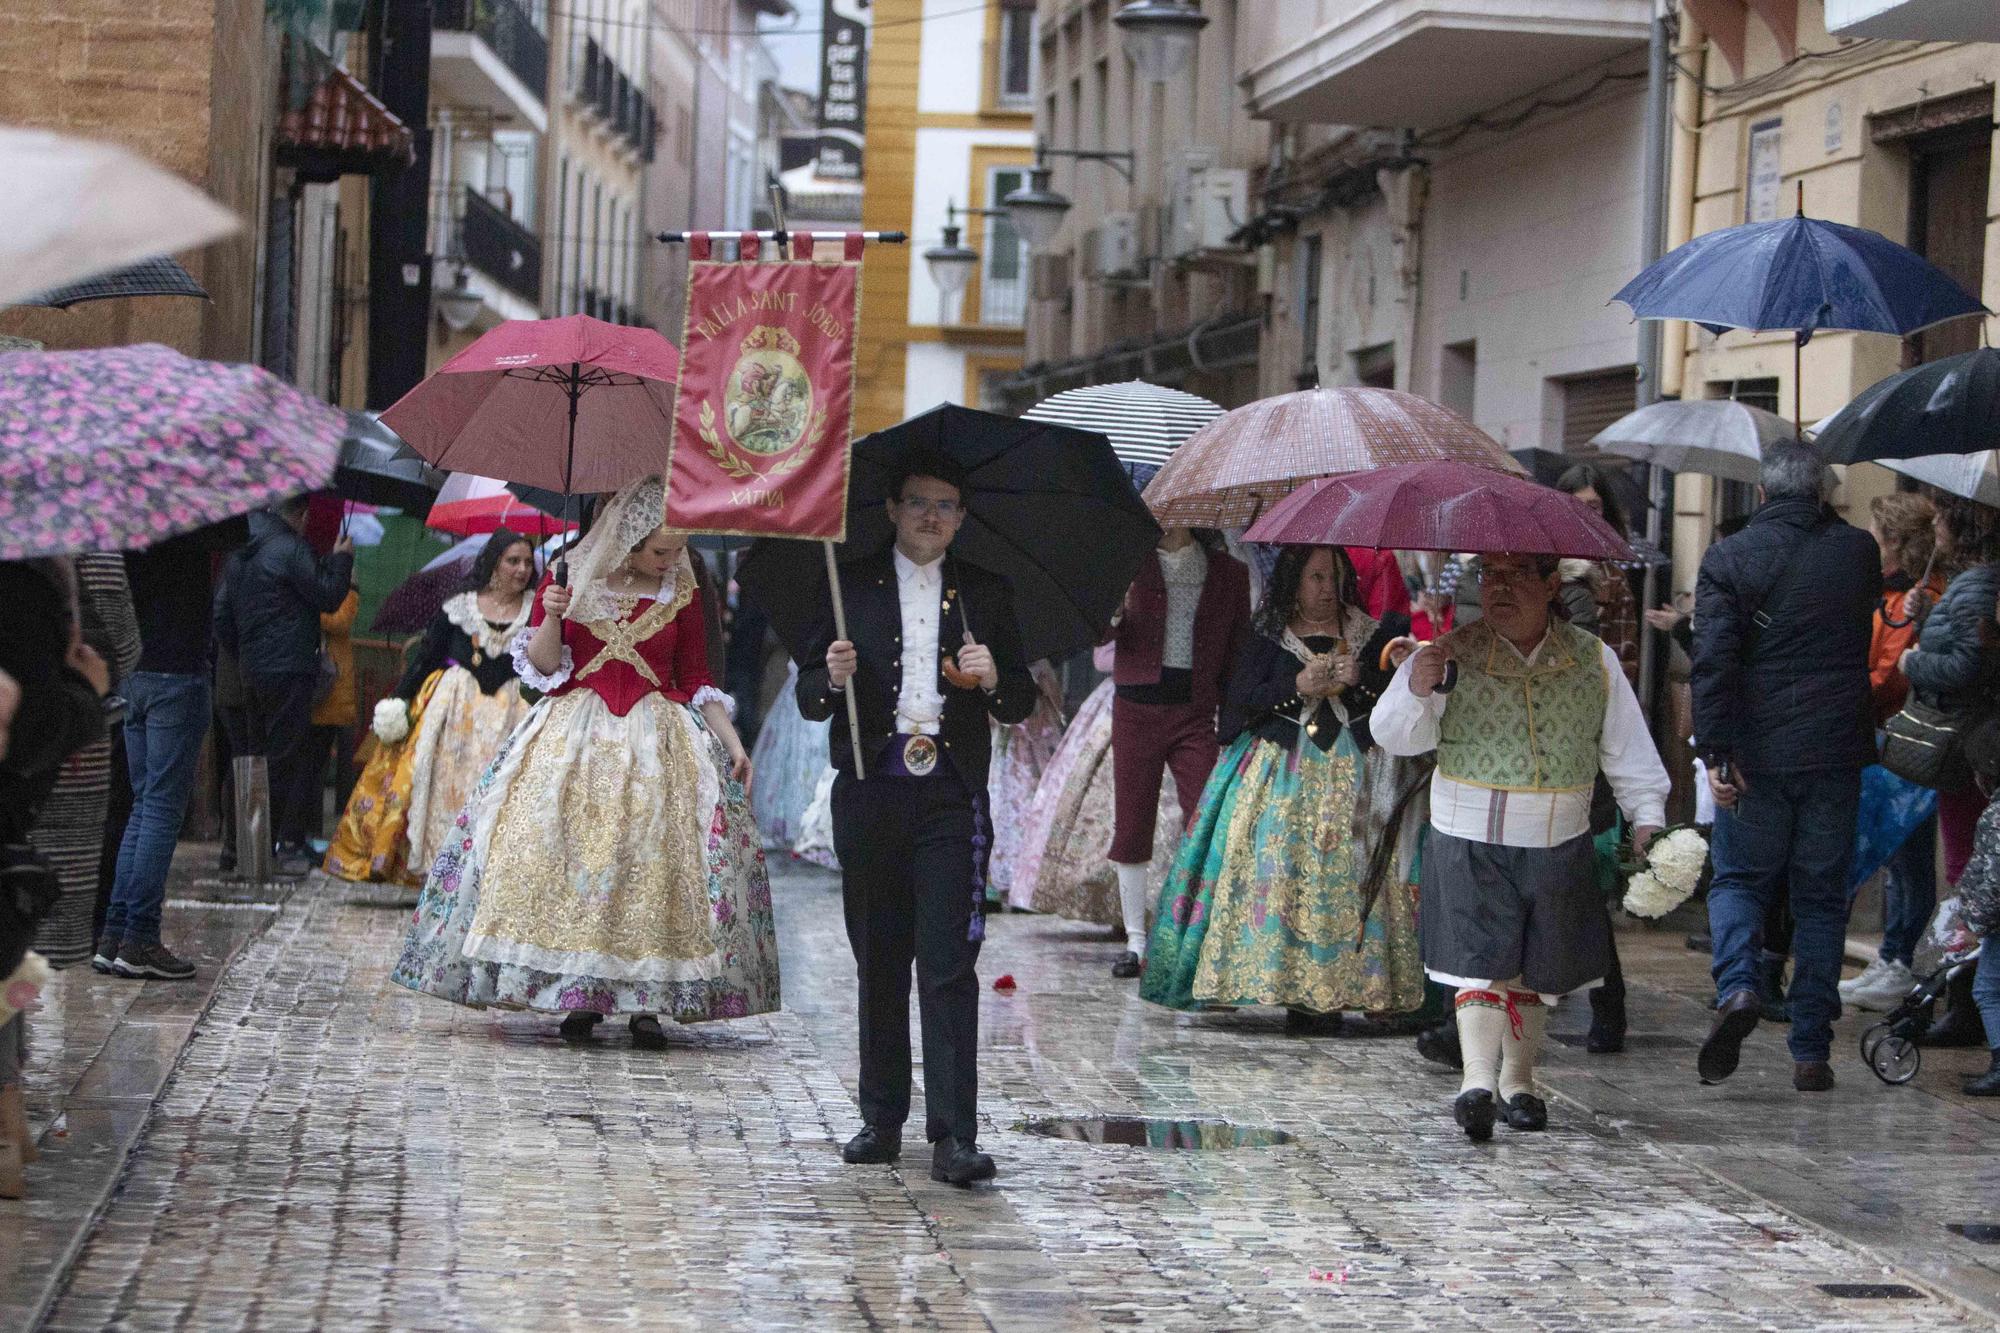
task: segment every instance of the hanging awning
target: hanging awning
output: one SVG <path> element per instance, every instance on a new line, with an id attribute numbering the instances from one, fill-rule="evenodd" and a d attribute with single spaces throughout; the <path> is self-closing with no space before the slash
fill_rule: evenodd
<path id="1" fill-rule="evenodd" d="M 279 123 L 275 147 L 278 162 L 294 168 L 305 180 L 327 182 L 342 175 L 365 174 L 408 166 L 414 161 L 413 132 L 348 72 L 331 66 L 301 106 L 286 112 Z"/>

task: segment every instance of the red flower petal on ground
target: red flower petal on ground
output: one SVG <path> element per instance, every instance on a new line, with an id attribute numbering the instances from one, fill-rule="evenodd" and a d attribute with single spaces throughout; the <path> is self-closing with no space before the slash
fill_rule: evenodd
<path id="1" fill-rule="evenodd" d="M 1010 974 L 1004 974 L 993 981 L 993 990 L 998 991 L 1012 991 L 1016 989 L 1016 983 L 1014 977 Z"/>

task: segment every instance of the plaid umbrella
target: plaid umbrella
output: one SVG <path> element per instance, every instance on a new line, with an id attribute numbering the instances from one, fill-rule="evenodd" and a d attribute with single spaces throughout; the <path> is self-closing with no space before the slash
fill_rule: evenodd
<path id="1" fill-rule="evenodd" d="M 1143 484 L 1139 470 L 1146 469 L 1147 479 L 1165 463 L 1177 447 L 1224 413 L 1219 404 L 1195 395 L 1137 380 L 1113 384 L 1088 386 L 1058 393 L 1022 413 L 1025 419 L 1065 425 L 1104 435 L 1137 484 Z"/>
<path id="2" fill-rule="evenodd" d="M 1174 452 L 1146 488 L 1144 498 L 1162 526 L 1237 527 L 1246 526 L 1299 485 L 1319 477 L 1412 462 L 1458 461 L 1513 474 L 1522 470 L 1499 443 L 1458 414 L 1410 393 L 1367 387 L 1306 390 L 1260 400 L 1230 412 L 1205 427 Z"/>
<path id="3" fill-rule="evenodd" d="M 162 256 L 20 300 L 17 304 L 62 309 L 93 300 L 154 296 L 179 296 L 209 299 L 209 295 L 183 266 L 170 257 Z"/>
<path id="4" fill-rule="evenodd" d="M 248 512 L 284 497 L 323 486 L 331 475 L 346 422 L 344 414 L 256 367 L 194 360 L 161 345 L 143 345 L 78 351 L 0 353 L 0 560 L 97 550 L 142 549 L 172 535 Z"/>

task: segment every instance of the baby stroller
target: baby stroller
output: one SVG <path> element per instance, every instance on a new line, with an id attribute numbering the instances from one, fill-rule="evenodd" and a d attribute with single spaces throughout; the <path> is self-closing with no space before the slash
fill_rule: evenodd
<path id="1" fill-rule="evenodd" d="M 1943 964 L 1917 984 L 1894 1009 L 1862 1033 L 1859 1049 L 1864 1061 L 1882 1082 L 1894 1086 L 1906 1084 L 1921 1070 L 1922 1052 L 1916 1041 L 1928 1024 L 1932 1006 L 1953 979 L 1974 964 L 1979 956 L 1976 952 L 1960 957 L 1947 957 Z"/>

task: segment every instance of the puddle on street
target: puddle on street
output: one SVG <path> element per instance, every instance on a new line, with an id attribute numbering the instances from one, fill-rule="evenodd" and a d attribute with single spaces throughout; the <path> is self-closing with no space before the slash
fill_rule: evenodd
<path id="1" fill-rule="evenodd" d="M 1193 1121 L 1129 1117 L 1098 1117 L 1094 1118 L 1045 1118 L 1018 1122 L 1012 1127 L 1017 1131 L 1065 1141 L 1125 1146 L 1164 1151 L 1217 1151 L 1244 1148 L 1261 1148 L 1292 1142 L 1293 1136 L 1282 1130 L 1216 1121 Z"/>

